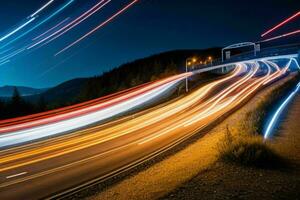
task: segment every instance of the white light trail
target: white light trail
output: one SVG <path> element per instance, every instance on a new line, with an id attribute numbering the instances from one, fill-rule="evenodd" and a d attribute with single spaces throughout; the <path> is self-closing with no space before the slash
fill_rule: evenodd
<path id="1" fill-rule="evenodd" d="M 181 79 L 168 83 L 152 90 L 143 94 L 128 100 L 104 109 L 85 115 L 67 120 L 62 121 L 55 123 L 33 128 L 31 129 L 19 131 L 12 133 L 8 134 L 0 135 L 0 147 L 3 147 L 30 141 L 46 137 L 55 135 L 84 127 L 103 120 L 107 119 L 111 117 L 119 114 L 125 112 L 152 100 L 163 94 L 176 85 L 185 78 L 181 78 Z"/>
<path id="2" fill-rule="evenodd" d="M 51 4 L 55 1 L 54 0 L 50 0 L 50 1 L 40 8 L 35 12 L 29 16 L 31 17 L 31 18 L 35 16 L 41 12 Z"/>
<path id="3" fill-rule="evenodd" d="M 4 45 L 0 47 L 0 49 L 2 49 L 11 44 L 15 42 L 28 34 L 34 30 L 48 21 L 54 17 L 65 9 L 75 1 L 76 0 L 71 0 L 69 1 L 53 13 L 45 19 L 27 31 L 23 33 L 14 39 L 8 42 Z"/>
<path id="4" fill-rule="evenodd" d="M 1 42 L 17 32 L 22 29 L 36 19 L 35 17 L 34 17 L 30 19 L 26 22 L 15 29 L 9 33 L 4 36 L 0 38 L 0 42 Z"/>
<path id="5" fill-rule="evenodd" d="M 47 42 L 47 44 L 55 39 L 59 37 L 70 30 L 84 21 L 95 13 L 102 9 L 104 6 L 111 2 L 111 0 L 105 1 L 107 0 L 102 0 L 90 9 L 71 22 L 65 26 L 56 31 L 48 36 L 39 41 L 27 48 L 27 49 L 31 49 L 36 46 L 42 43 L 52 37 L 55 36 L 54 38 Z"/>
<path id="6" fill-rule="evenodd" d="M 13 178 L 27 174 L 29 172 L 22 172 L 17 174 L 11 175 L 6 177 L 6 179 L 9 179 Z"/>
<path id="7" fill-rule="evenodd" d="M 88 15 L 76 23 L 70 27 L 68 29 L 67 26 L 65 30 L 54 37 L 52 38 L 44 44 L 42 46 L 47 44 L 53 41 L 63 35 L 67 32 L 75 27 L 85 20 L 91 16 L 95 13 L 99 11 L 101 9 L 106 5 L 112 1 L 110 0 L 109 0 L 106 2 L 98 8 Z"/>

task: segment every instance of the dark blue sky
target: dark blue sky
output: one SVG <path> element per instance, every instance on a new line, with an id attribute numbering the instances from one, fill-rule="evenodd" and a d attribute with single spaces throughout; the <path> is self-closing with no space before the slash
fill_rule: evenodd
<path id="1" fill-rule="evenodd" d="M 83 23 L 61 37 L 47 45 L 22 52 L 11 58 L 9 62 L 0 66 L 0 86 L 7 85 L 20 85 L 36 87 L 49 87 L 76 77 L 84 77 L 96 75 L 130 61 L 164 51 L 176 49 L 206 48 L 216 46 L 221 46 L 237 42 L 250 41 L 257 41 L 261 33 L 287 17 L 300 10 L 300 0 L 294 0 L 225 0 L 212 0 L 208 1 L 196 0 L 141 0 L 118 18 L 89 37 L 55 58 L 54 54 L 62 49 L 102 22 L 119 9 L 127 4 L 132 0 L 112 0 L 110 4 Z M 45 4 L 49 0 L 2 0 L 0 8 L 0 37 L 5 35 L 24 22 L 29 15 Z M 72 19 L 90 8 L 100 0 L 74 0 L 76 1 L 53 18 L 24 37 L 0 50 L 0 58 L 21 48 L 31 43 L 33 38 L 43 33 L 68 17 Z M 34 22 L 0 43 L 0 47 L 6 44 L 37 24 L 70 0 L 57 0 L 42 12 Z M 275 34 L 300 28 L 292 24 L 280 30 Z"/>

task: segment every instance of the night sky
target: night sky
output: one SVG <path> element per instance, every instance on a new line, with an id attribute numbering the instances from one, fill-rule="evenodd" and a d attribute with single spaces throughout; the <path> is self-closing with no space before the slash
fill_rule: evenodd
<path id="1" fill-rule="evenodd" d="M 141 0 L 117 18 L 82 41 L 61 54 L 53 56 L 58 52 L 104 21 L 124 6 L 131 2 L 131 0 L 113 0 L 101 10 L 71 30 L 52 42 L 41 47 L 38 45 L 30 50 L 26 50 L 10 58 L 6 64 L 0 64 L 0 86 L 7 85 L 19 85 L 39 88 L 50 87 L 72 78 L 93 76 L 130 61 L 164 51 L 178 49 L 197 49 L 227 45 L 238 42 L 259 40 L 261 33 L 300 10 L 300 0 L 294 0 L 213 0 L 208 1 L 196 0 Z M 71 0 L 55 0 L 51 5 L 41 12 L 33 22 L 9 37 L 0 42 L 0 58 L 13 53 L 20 49 L 38 41 L 33 39 L 60 23 L 64 24 L 70 22 L 101 0 L 76 0 L 58 14 L 20 39 L 6 46 L 6 44 L 30 29 L 60 8 Z M 0 0 L 0 39 L 30 18 L 26 18 L 50 0 Z M 274 35 L 298 29 L 298 25 L 291 23 L 284 28 L 280 29 Z M 41 39 L 51 33 L 51 31 L 39 38 Z"/>

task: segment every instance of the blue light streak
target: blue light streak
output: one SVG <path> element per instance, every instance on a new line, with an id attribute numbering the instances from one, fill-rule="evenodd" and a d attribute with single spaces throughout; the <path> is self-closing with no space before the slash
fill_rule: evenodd
<path id="1" fill-rule="evenodd" d="M 11 36 L 17 32 L 22 29 L 36 19 L 35 17 L 34 17 L 30 19 L 26 22 L 15 29 L 9 33 L 4 36 L 0 38 L 0 42 L 1 42 Z"/>
<path id="2" fill-rule="evenodd" d="M 3 62 L 0 62 L 0 66 L 4 65 L 10 62 L 10 60 L 7 60 Z"/>
<path id="3" fill-rule="evenodd" d="M 295 62 L 295 63 L 299 70 L 300 70 L 300 67 L 298 61 L 294 58 L 291 59 Z"/>
<path id="4" fill-rule="evenodd" d="M 52 14 L 48 17 L 33 27 L 24 33 L 12 40 L 6 44 L 4 46 L 0 47 L 0 49 L 2 49 L 16 41 L 25 36 L 37 28 L 51 19 L 62 11 L 72 3 L 76 0 L 71 0 L 69 1 L 60 8 L 57 10 Z"/>
<path id="5" fill-rule="evenodd" d="M 284 109 L 292 99 L 297 93 L 300 87 L 300 82 L 299 82 L 296 87 L 296 88 L 284 101 L 277 110 L 273 116 L 267 127 L 267 128 L 264 134 L 264 139 L 266 139 L 270 136 L 272 129 L 273 131 L 274 126 L 280 115 Z"/>

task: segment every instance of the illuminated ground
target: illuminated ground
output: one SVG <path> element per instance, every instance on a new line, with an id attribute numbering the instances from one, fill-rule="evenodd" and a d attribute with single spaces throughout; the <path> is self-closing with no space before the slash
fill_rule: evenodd
<path id="1" fill-rule="evenodd" d="M 219 163 L 214 166 L 205 172 L 198 175 L 194 179 L 163 199 L 199 199 L 200 195 L 202 199 L 273 199 L 299 199 L 300 193 L 299 189 L 300 187 L 300 125 L 295 119 L 299 118 L 300 114 L 300 95 L 298 94 L 289 107 L 289 111 L 281 120 L 281 124 L 277 131 L 274 146 L 279 152 L 283 156 L 291 161 L 290 166 L 286 168 L 272 169 L 266 169 L 248 168 Z"/>

